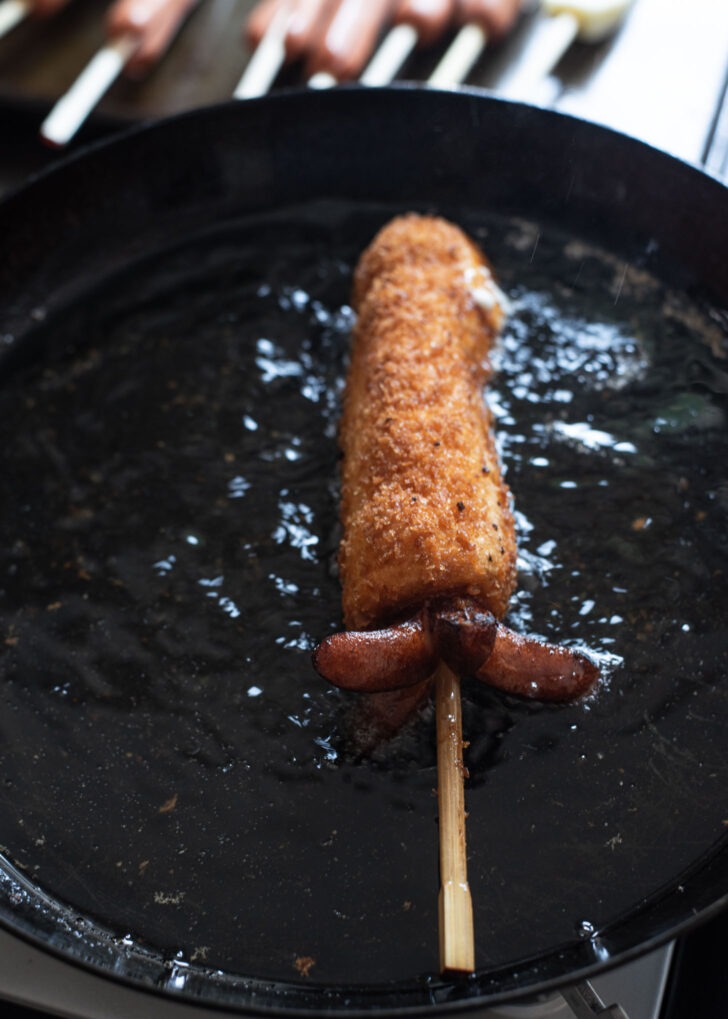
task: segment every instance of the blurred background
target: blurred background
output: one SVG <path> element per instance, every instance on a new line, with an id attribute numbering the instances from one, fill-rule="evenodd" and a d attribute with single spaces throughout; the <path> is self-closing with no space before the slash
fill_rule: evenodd
<path id="1" fill-rule="evenodd" d="M 636 137 L 724 177 L 728 171 L 728 116 L 726 104 L 726 76 L 728 69 L 728 3 L 724 0 L 636 0 L 629 4 L 614 33 L 593 44 L 576 39 L 554 66 L 538 72 L 547 52 L 554 18 L 538 0 L 525 0 L 514 23 L 502 39 L 488 42 L 462 83 L 506 95 L 520 78 L 519 98 L 602 123 Z M 38 129 L 55 102 L 66 92 L 96 53 L 108 43 L 107 14 L 113 3 L 102 0 L 69 0 L 50 17 L 26 16 L 0 38 L 0 194 L 60 157 L 38 141 Z M 189 11 L 166 54 L 138 81 L 119 74 L 71 142 L 72 148 L 127 125 L 230 99 L 252 55 L 244 36 L 244 25 L 255 4 L 250 0 L 201 0 Z M 457 26 L 452 22 L 433 44 L 417 48 L 396 75 L 397 80 L 426 82 L 456 35 Z M 276 89 L 306 86 L 307 77 L 302 61 L 285 65 L 270 86 Z M 49 0 L 0 0 L 0 23 L 3 7 Z M 563 6 L 589 9 L 588 0 Z M 160 0 L 134 0 L 142 8 Z M 372 0 L 357 0 L 365 9 Z"/>

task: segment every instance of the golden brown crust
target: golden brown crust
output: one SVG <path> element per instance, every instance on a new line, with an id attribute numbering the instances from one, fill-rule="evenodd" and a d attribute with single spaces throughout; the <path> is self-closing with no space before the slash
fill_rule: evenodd
<path id="1" fill-rule="evenodd" d="M 471 595 L 497 616 L 502 618 L 515 585 L 516 543 L 508 489 L 502 479 L 482 390 L 489 371 L 487 357 L 502 317 L 490 271 L 479 249 L 456 227 L 438 218 L 409 215 L 396 219 L 381 231 L 361 258 L 355 277 L 354 302 L 358 315 L 340 433 L 343 455 L 341 516 L 344 530 L 340 559 L 345 625 L 352 630 L 383 624 L 404 609 L 443 594 Z"/>

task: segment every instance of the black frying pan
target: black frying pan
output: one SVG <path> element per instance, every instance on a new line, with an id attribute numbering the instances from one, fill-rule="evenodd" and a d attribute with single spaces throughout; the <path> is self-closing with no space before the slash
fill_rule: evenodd
<path id="1" fill-rule="evenodd" d="M 459 1009 L 536 994 L 636 956 L 723 909 L 728 893 L 724 806 L 726 697 L 725 296 L 728 291 L 727 190 L 693 168 L 605 129 L 481 95 L 399 88 L 286 95 L 195 112 L 92 148 L 41 177 L 0 206 L 2 319 L 3 690 L 0 913 L 6 926 L 73 961 L 163 994 L 250 1011 L 361 1013 Z M 506 463 L 521 517 L 522 591 L 514 605 L 513 622 L 556 639 L 585 643 L 602 656 L 607 682 L 593 703 L 555 710 L 519 703 L 466 681 L 464 699 L 469 749 L 468 833 L 479 967 L 473 979 L 446 982 L 437 975 L 435 773 L 428 713 L 387 746 L 362 747 L 360 703 L 327 688 L 309 668 L 310 644 L 337 626 L 335 431 L 349 317 L 346 307 L 351 265 L 378 225 L 395 211 L 413 208 L 449 214 L 482 240 L 515 306 L 494 391 Z"/>

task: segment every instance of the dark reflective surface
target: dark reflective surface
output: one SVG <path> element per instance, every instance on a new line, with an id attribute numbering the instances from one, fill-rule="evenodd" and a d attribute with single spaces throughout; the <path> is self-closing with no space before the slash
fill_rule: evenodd
<path id="1" fill-rule="evenodd" d="M 109 928 L 124 946 L 149 946 L 184 968 L 190 963 L 275 981 L 296 980 L 311 959 L 307 984 L 336 985 L 418 981 L 436 970 L 437 841 L 432 720 L 428 712 L 368 761 L 351 754 L 359 702 L 323 685 L 308 663 L 314 642 L 339 625 L 338 587 L 332 567 L 336 544 L 336 422 L 351 316 L 347 303 L 352 263 L 390 210 L 320 205 L 235 225 L 124 275 L 38 330 L 6 367 L 2 394 L 3 550 L 3 845 L 9 858 L 50 893 Z M 709 316 L 647 275 L 596 249 L 532 225 L 463 213 L 459 220 L 484 243 L 513 306 L 490 395 L 520 524 L 521 583 L 510 620 L 515 627 L 586 646 L 602 658 L 606 681 L 597 696 L 583 705 L 552 709 L 510 701 L 472 682 L 465 685 L 470 865 L 481 968 L 494 971 L 584 938 L 597 960 L 610 956 L 608 927 L 692 866 L 724 834 L 725 501 L 725 339 Z"/>

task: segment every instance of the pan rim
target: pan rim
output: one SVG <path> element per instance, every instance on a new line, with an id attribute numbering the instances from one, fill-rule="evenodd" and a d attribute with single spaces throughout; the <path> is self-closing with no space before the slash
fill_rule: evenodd
<path id="1" fill-rule="evenodd" d="M 439 1014 L 463 1014 L 494 1005 L 525 1003 L 630 963 L 682 937 L 728 910 L 728 893 L 699 909 L 689 909 L 681 920 L 616 953 L 597 958 L 588 950 L 588 940 L 578 943 L 577 954 L 586 956 L 564 979 L 563 973 L 539 977 L 525 987 L 511 985 L 484 991 L 478 989 L 479 973 L 463 981 L 447 981 L 440 978 L 379 984 L 341 985 L 267 980 L 198 965 L 173 958 L 165 958 L 161 952 L 128 943 L 97 922 L 61 902 L 35 884 L 0 853 L 0 927 L 35 948 L 75 968 L 149 996 L 250 1016 L 279 1016 L 283 1019 L 298 1019 L 322 1013 L 335 1019 L 366 1019 L 374 1013 L 386 1019 L 422 1014 L 423 1009 Z M 510 974 L 535 975 L 545 956 L 533 956 L 503 968 Z M 690 882 L 717 858 L 713 853 L 684 882 L 686 903 L 689 899 Z M 40 911 L 57 929 L 44 932 L 32 927 L 30 917 L 36 921 Z M 15 903 L 9 904 L 8 884 L 22 889 L 22 895 L 13 892 Z M 497 986 L 503 970 L 488 974 L 488 980 Z M 575 946 L 564 945 L 562 957 L 573 954 Z M 723 862 L 728 857 L 726 840 L 721 840 Z M 278 1000 L 281 996 L 292 999 L 290 1004 Z M 116 952 L 113 966 L 106 961 Z M 641 917 L 643 911 L 639 909 L 632 919 Z M 94 954 L 88 955 L 92 943 Z"/>

